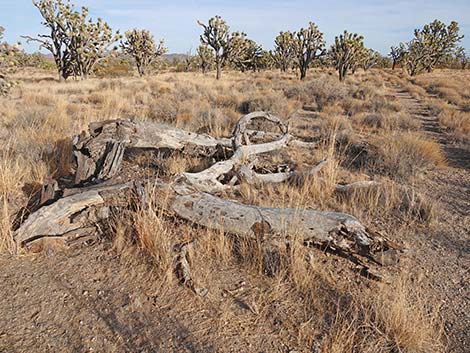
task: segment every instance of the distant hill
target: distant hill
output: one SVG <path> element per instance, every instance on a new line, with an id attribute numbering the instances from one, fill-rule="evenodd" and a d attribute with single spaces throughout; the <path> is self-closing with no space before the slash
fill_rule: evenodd
<path id="1" fill-rule="evenodd" d="M 189 55 L 188 54 L 174 53 L 170 53 L 168 54 L 164 54 L 162 57 L 164 60 L 172 62 L 173 61 L 178 61 L 186 59 Z"/>

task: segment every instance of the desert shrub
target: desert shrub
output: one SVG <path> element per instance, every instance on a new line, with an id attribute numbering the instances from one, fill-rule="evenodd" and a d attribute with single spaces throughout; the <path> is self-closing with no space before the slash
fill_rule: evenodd
<path id="1" fill-rule="evenodd" d="M 287 87 L 284 91 L 285 96 L 290 99 L 294 98 L 304 103 L 316 103 L 319 110 L 322 110 L 325 106 L 334 104 L 348 96 L 348 88 L 340 83 L 332 77 L 327 76 L 311 80 L 303 84 L 301 83 Z"/>
<path id="2" fill-rule="evenodd" d="M 174 97 L 168 95 L 164 95 L 150 102 L 146 116 L 152 120 L 175 124 L 178 113 L 178 103 Z"/>
<path id="3" fill-rule="evenodd" d="M 434 91 L 439 97 L 451 103 L 458 105 L 460 105 L 461 101 L 461 97 L 459 93 L 455 88 L 447 87 L 436 87 Z"/>
<path id="4" fill-rule="evenodd" d="M 404 85 L 404 89 L 409 92 L 412 97 L 419 99 L 425 97 L 426 97 L 427 93 L 425 89 L 417 85 L 411 83 L 407 83 L 409 84 Z"/>
<path id="5" fill-rule="evenodd" d="M 352 97 L 357 99 L 364 100 L 371 100 L 376 99 L 378 95 L 376 93 L 376 88 L 369 84 L 363 84 L 359 86 L 355 88 L 355 89 L 352 93 Z"/>
<path id="6" fill-rule="evenodd" d="M 202 92 L 201 88 L 197 85 L 191 82 L 179 82 L 179 81 L 175 83 L 173 93 L 174 91 L 175 99 L 176 99 L 183 102 L 183 101 L 187 101 L 200 98 L 201 92 Z"/>
<path id="7" fill-rule="evenodd" d="M 237 109 L 237 108 L 240 104 L 240 97 L 237 93 L 232 91 L 232 92 L 213 93 L 209 95 L 209 102 L 210 102 L 214 105 L 219 108 L 226 108 Z"/>
<path id="8" fill-rule="evenodd" d="M 125 58 L 118 58 L 108 57 L 103 60 L 97 63 L 94 68 L 94 73 L 97 77 L 102 78 L 107 77 L 111 78 L 122 77 L 128 77 L 134 75 L 134 68 L 132 64 L 129 59 Z"/>
<path id="9" fill-rule="evenodd" d="M 348 94 L 347 88 L 343 85 L 333 78 L 327 77 L 329 78 L 319 79 L 313 80 L 308 83 L 306 87 L 308 95 L 317 103 L 319 110 L 322 110 L 325 106 L 330 105 L 345 98 Z"/>
<path id="10" fill-rule="evenodd" d="M 239 105 L 238 109 L 241 113 L 246 114 L 250 112 L 259 111 L 267 111 L 277 115 L 283 118 L 287 118 L 292 113 L 293 109 L 291 106 L 291 102 L 280 92 L 270 90 L 268 91 L 263 91 L 259 93 L 254 96 L 244 100 Z"/>
<path id="11" fill-rule="evenodd" d="M 437 142 L 424 137 L 420 133 L 406 132 L 400 132 L 376 137 L 371 141 L 376 148 L 375 152 L 368 156 L 368 163 L 370 168 L 382 174 L 389 175 L 396 178 L 407 178 L 415 175 L 419 172 L 438 166 L 443 166 L 446 162 L 440 146 Z"/>
<path id="12" fill-rule="evenodd" d="M 354 117 L 354 120 L 359 123 L 359 125 L 378 130 L 385 130 L 389 131 L 400 130 L 415 130 L 419 129 L 420 125 L 419 121 L 410 117 L 407 113 L 365 113 Z"/>
<path id="13" fill-rule="evenodd" d="M 29 67 L 46 70 L 55 70 L 55 64 L 53 60 L 49 60 L 46 56 L 38 52 L 30 54 L 26 53 L 23 51 L 19 51 L 11 55 L 11 60 L 15 65 L 17 67 Z"/>

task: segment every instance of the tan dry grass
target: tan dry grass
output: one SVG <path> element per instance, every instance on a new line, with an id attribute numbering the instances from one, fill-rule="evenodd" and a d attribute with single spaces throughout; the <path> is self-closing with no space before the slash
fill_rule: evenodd
<path id="1" fill-rule="evenodd" d="M 306 82 L 298 82 L 293 76 L 273 72 L 254 74 L 225 73 L 223 82 L 195 73 L 165 74 L 144 78 L 91 79 L 83 82 L 60 83 L 44 79 L 44 73 L 38 74 L 39 83 L 26 74 L 23 82 L 14 93 L 16 100 L 0 99 L 2 114 L 0 122 L 11 142 L 9 146 L 1 145 L 0 150 L 9 152 L 0 164 L 2 214 L 11 217 L 17 208 L 14 201 L 20 196 L 23 182 L 41 182 L 46 175 L 67 175 L 71 170 L 69 138 L 86 127 L 89 122 L 114 118 L 133 118 L 166 122 L 186 129 L 222 136 L 230 135 L 235 122 L 242 113 L 258 109 L 267 109 L 287 118 L 303 104 L 315 104 L 320 111 L 321 133 L 324 137 L 318 150 L 312 154 L 290 151 L 292 159 L 300 164 L 329 158 L 330 162 L 318 178 L 310 178 L 298 185 L 265 186 L 259 190 L 245 184 L 241 188 L 241 199 L 246 202 L 281 207 L 304 207 L 351 212 L 365 222 L 393 213 L 403 215 L 414 212 L 415 206 L 402 210 L 403 195 L 393 182 L 384 179 L 385 190 L 357 195 L 347 201 L 333 195 L 334 185 L 341 181 L 363 180 L 364 176 L 340 166 L 343 156 L 337 145 L 335 135 L 341 130 L 358 130 L 374 135 L 379 146 L 385 146 L 380 166 L 390 174 L 397 170 L 404 174 L 408 173 L 408 166 L 416 164 L 425 168 L 442 162 L 442 157 L 433 144 L 418 135 L 394 131 L 414 129 L 405 115 L 394 116 L 401 108 L 386 97 L 383 82 L 375 77 L 375 72 L 361 73 L 340 84 L 327 73 L 315 70 Z M 372 289 L 369 296 L 361 298 L 362 285 L 346 285 L 321 253 L 303 246 L 294 234 L 287 235 L 290 246 L 283 242 L 269 242 L 228 236 L 222 232 L 204 230 L 185 224 L 177 224 L 162 211 L 160 199 L 150 199 L 148 203 L 117 219 L 113 225 L 115 249 L 121 253 L 145 254 L 157 279 L 160 292 L 175 284 L 172 268 L 174 258 L 173 247 L 182 241 L 197 239 L 197 245 L 190 255 L 196 282 L 210 288 L 209 299 L 217 304 L 218 319 L 210 324 L 220 328 L 219 335 L 234 335 L 266 334 L 275 304 L 289 314 L 282 322 L 283 330 L 304 349 L 311 349 L 320 333 L 325 337 L 324 346 L 325 352 L 366 351 L 372 347 L 380 347 L 391 352 L 397 347 L 408 350 L 440 347 L 438 324 L 425 324 L 421 332 L 416 332 L 412 315 L 424 322 L 429 319 L 419 311 L 428 307 L 426 301 L 415 296 L 393 297 L 404 291 L 414 290 L 408 283 L 400 288 L 382 287 Z M 234 310 L 232 301 L 221 302 L 217 295 L 231 278 L 220 278 L 220 270 L 232 271 L 252 279 L 258 287 L 245 301 L 248 309 L 242 314 Z M 161 167 L 167 175 L 172 176 L 194 167 L 198 162 L 172 155 Z M 11 231 L 8 218 L 2 217 L 2 246 L 11 249 Z M 368 114 L 380 114 L 380 125 L 364 121 Z M 361 325 L 374 325 L 377 329 L 365 336 Z M 343 306 L 336 310 L 338 300 L 345 301 L 353 310 Z M 200 308 L 201 302 L 188 299 L 188 303 Z M 327 318 L 336 317 L 334 324 Z M 303 131 L 305 137 L 312 131 Z"/>
<path id="2" fill-rule="evenodd" d="M 445 158 L 440 145 L 435 141 L 425 137 L 421 133 L 406 132 L 402 133 L 394 133 L 387 135 L 378 136 L 372 139 L 372 143 L 377 147 L 377 154 L 371 158 L 369 162 L 372 168 L 384 174 L 399 178 L 408 178 L 414 176 L 418 173 L 434 167 L 441 167 L 445 166 Z"/>

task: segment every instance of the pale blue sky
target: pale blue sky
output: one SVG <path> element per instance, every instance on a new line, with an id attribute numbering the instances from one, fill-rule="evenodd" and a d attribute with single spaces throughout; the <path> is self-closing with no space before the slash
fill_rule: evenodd
<path id="1" fill-rule="evenodd" d="M 217 14 L 226 19 L 232 30 L 241 30 L 268 49 L 272 48 L 274 38 L 280 30 L 295 30 L 306 25 L 310 21 L 314 21 L 325 34 L 328 45 L 334 40 L 334 36 L 347 29 L 364 35 L 366 45 L 384 53 L 388 52 L 390 46 L 411 39 L 414 29 L 437 18 L 447 23 L 454 19 L 459 22 L 461 30 L 465 37 L 461 44 L 470 52 L 470 0 L 400 0 L 376 1 L 368 0 L 358 1 L 336 0 L 319 1 L 313 0 L 219 0 L 192 1 L 188 0 L 134 0 L 72 0 L 78 6 L 88 6 L 92 18 L 102 17 L 115 29 L 125 30 L 133 28 L 145 28 L 151 30 L 157 39 L 164 38 L 171 53 L 183 53 L 196 48 L 199 40 L 200 28 L 196 23 L 197 18 L 204 21 Z M 33 35 L 41 32 L 45 33 L 40 24 L 41 19 L 39 13 L 29 0 L 0 0 L 0 25 L 6 28 L 5 38 L 10 42 L 18 41 L 23 34 Z M 38 46 L 34 44 L 28 45 L 22 40 L 26 50 L 34 52 Z"/>

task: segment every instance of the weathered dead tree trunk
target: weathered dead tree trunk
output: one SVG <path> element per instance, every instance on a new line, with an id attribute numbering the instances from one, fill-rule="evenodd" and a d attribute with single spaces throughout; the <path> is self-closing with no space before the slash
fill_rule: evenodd
<path id="1" fill-rule="evenodd" d="M 15 241 L 24 247 L 42 238 L 63 236 L 71 238 L 84 235 L 81 229 L 99 232 L 100 222 L 109 217 L 109 208 L 118 205 L 129 207 L 129 192 L 134 192 L 141 199 L 146 196 L 140 180 L 110 186 L 111 178 L 120 173 L 123 156 L 127 148 L 178 150 L 191 155 L 212 156 L 221 148 L 227 149 L 230 157 L 216 163 L 199 173 L 183 173 L 172 182 L 154 181 L 155 187 L 168 193 L 169 199 L 160 205 L 177 217 L 202 226 L 228 233 L 264 239 L 275 238 L 285 239 L 289 236 L 299 237 L 306 245 L 311 244 L 336 250 L 347 254 L 363 256 L 381 263 L 388 262 L 383 254 L 395 254 L 402 248 L 380 234 L 369 230 L 354 217 L 345 213 L 289 208 L 270 208 L 244 204 L 215 196 L 215 192 L 232 190 L 242 178 L 250 178 L 255 182 L 281 182 L 300 174 L 293 172 L 262 175 L 252 170 L 257 156 L 281 149 L 298 140 L 288 133 L 288 127 L 278 118 L 263 112 L 255 112 L 242 117 L 237 124 L 231 139 L 216 139 L 210 136 L 192 133 L 158 123 L 117 120 L 91 124 L 89 131 L 78 136 L 74 142 L 74 152 L 77 162 L 75 181 L 78 187 L 63 191 L 63 197 L 31 214 L 15 233 Z M 274 140 L 255 144 L 249 139 L 253 131 L 250 126 L 257 122 L 273 124 L 279 130 Z M 337 192 L 345 192 L 375 185 L 372 181 L 337 187 Z M 328 162 L 324 161 L 306 174 L 314 175 Z M 94 182 L 94 186 L 82 187 L 84 182 Z M 307 148 L 313 145 L 300 143 Z"/>
<path id="2" fill-rule="evenodd" d="M 115 120 L 89 124 L 89 130 L 76 137 L 74 141 L 74 154 L 77 160 L 78 167 L 76 173 L 75 180 L 76 184 L 88 181 L 110 179 L 119 172 L 125 148 L 156 149 L 166 149 L 183 151 L 189 155 L 200 155 L 209 156 L 213 154 L 221 147 L 231 147 L 231 139 L 216 139 L 208 135 L 197 134 L 172 127 L 164 124 L 148 122 L 124 120 Z"/>

